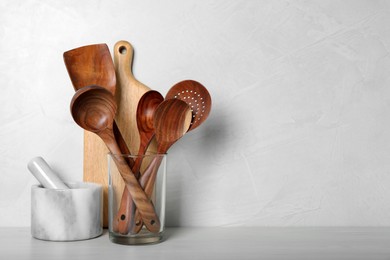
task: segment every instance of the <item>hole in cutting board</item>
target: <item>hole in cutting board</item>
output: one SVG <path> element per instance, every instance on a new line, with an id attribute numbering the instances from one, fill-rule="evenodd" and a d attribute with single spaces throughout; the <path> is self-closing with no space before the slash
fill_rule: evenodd
<path id="1" fill-rule="evenodd" d="M 124 46 L 120 46 L 119 48 L 119 52 L 122 54 L 126 54 L 127 52 L 127 48 Z"/>

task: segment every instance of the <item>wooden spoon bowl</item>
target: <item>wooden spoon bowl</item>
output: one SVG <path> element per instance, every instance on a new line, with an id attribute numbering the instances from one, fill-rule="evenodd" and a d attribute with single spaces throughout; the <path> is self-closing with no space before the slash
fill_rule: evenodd
<path id="1" fill-rule="evenodd" d="M 115 116 L 116 112 L 116 105 L 114 97 L 110 92 L 103 88 L 94 86 L 89 86 L 82 89 L 84 91 L 78 91 L 76 97 L 72 101 L 71 106 L 71 110 L 72 116 L 77 124 L 84 129 L 98 134 L 99 133 L 107 129 L 112 129 Z"/>
<path id="2" fill-rule="evenodd" d="M 155 134 L 157 142 L 157 153 L 163 154 L 167 152 L 169 148 L 187 132 L 191 124 L 192 120 L 192 115 L 191 110 L 187 103 L 179 99 L 169 99 L 162 102 L 158 107 L 155 112 L 154 117 L 154 124 Z"/>
<path id="3" fill-rule="evenodd" d="M 140 133 L 141 141 L 140 150 L 142 147 L 147 148 L 148 143 L 154 135 L 154 127 L 153 123 L 154 119 L 154 114 L 157 108 L 164 100 L 164 98 L 158 91 L 150 90 L 143 95 L 139 101 L 137 109 L 137 123 L 138 129 Z M 142 154 L 144 153 L 145 149 L 144 150 Z M 140 154 L 142 153 L 137 153 Z"/>

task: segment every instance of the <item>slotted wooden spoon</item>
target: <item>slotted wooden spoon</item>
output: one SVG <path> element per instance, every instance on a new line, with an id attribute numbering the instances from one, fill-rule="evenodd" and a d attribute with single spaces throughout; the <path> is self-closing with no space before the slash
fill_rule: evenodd
<path id="1" fill-rule="evenodd" d="M 171 88 L 166 95 L 166 99 L 175 98 L 182 100 L 187 103 L 190 107 L 192 111 L 193 117 L 189 131 L 193 130 L 203 123 L 206 120 L 210 113 L 212 104 L 211 97 L 208 91 L 203 85 L 196 81 L 192 80 L 185 80 L 180 82 L 179 82 L 172 87 Z"/>
<path id="2" fill-rule="evenodd" d="M 92 86 L 84 87 L 76 92 L 71 102 L 71 113 L 75 122 L 84 129 L 92 132 L 99 136 L 102 139 L 113 156 L 112 157 L 122 177 L 125 181 L 126 186 L 133 199 L 148 230 L 152 232 L 159 232 L 161 225 L 152 203 L 146 195 L 144 191 L 139 184 L 138 181 L 122 156 L 114 156 L 122 154 L 115 140 L 113 129 L 114 118 L 115 118 L 117 108 L 115 99 L 111 92 L 101 87 L 92 85 Z"/>

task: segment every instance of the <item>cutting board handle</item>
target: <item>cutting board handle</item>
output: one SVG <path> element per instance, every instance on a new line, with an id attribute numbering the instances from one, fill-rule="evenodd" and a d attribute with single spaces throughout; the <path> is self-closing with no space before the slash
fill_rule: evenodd
<path id="1" fill-rule="evenodd" d="M 114 49 L 114 62 L 116 66 L 117 70 L 117 77 L 119 76 L 120 78 L 125 79 L 131 79 L 135 80 L 134 76 L 132 73 L 132 66 L 133 60 L 134 50 L 132 46 L 129 42 L 125 41 L 120 41 L 115 44 Z"/>

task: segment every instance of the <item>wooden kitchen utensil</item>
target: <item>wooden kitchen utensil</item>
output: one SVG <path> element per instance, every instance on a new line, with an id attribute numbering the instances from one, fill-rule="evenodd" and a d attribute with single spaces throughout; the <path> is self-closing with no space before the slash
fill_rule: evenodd
<path id="1" fill-rule="evenodd" d="M 171 146 L 183 136 L 188 130 L 191 124 L 192 118 L 192 113 L 188 104 L 180 99 L 169 99 L 162 102 L 157 108 L 154 114 L 154 122 L 155 136 L 157 143 L 157 154 L 165 154 Z M 157 170 L 163 158 L 164 157 L 156 157 L 149 165 L 142 176 L 141 176 L 139 181 L 146 194 L 150 197 L 153 191 Z M 135 224 L 132 232 L 136 233 L 140 231 L 143 223 L 142 216 L 137 208 L 135 215 Z"/>
<path id="2" fill-rule="evenodd" d="M 75 91 L 76 91 L 86 86 L 97 85 L 105 88 L 115 95 L 116 89 L 116 78 L 114 65 L 107 44 L 95 44 L 77 48 L 64 52 L 63 56 L 66 67 Z M 108 185 L 107 180 L 107 162 L 106 157 L 108 150 L 100 138 L 86 130 L 84 136 L 84 181 L 98 183 L 103 185 L 103 226 L 108 227 L 108 208 L 107 189 Z M 129 153 L 126 143 L 114 121 L 114 133 L 118 144 L 123 154 Z M 132 158 L 126 158 L 130 166 L 134 163 L 130 159 Z"/>
<path id="3" fill-rule="evenodd" d="M 154 136 L 154 124 L 153 126 L 154 113 L 160 103 L 163 102 L 164 98 L 158 91 L 150 90 L 144 94 L 141 98 L 138 103 L 136 120 L 140 138 L 140 144 L 139 149 L 137 155 L 144 155 L 151 141 Z M 131 195 L 125 187 L 123 192 L 121 201 L 119 209 L 114 219 L 117 226 L 117 232 L 123 234 L 127 234 L 134 223 L 134 213 L 133 209 L 135 209 L 134 204 L 132 200 Z M 137 178 L 139 177 L 139 172 L 141 165 L 143 156 L 138 156 L 132 169 Z"/>
<path id="4" fill-rule="evenodd" d="M 192 113 L 192 121 L 188 131 L 190 131 L 196 128 L 200 125 L 206 120 L 210 113 L 212 104 L 211 97 L 207 89 L 203 85 L 196 81 L 192 80 L 184 80 L 174 85 L 168 92 L 166 96 L 166 100 L 173 99 L 179 99 L 187 103 L 191 109 Z M 158 168 L 158 163 L 156 168 L 149 167 L 141 178 L 140 182 L 146 193 L 150 197 L 153 191 L 154 181 L 152 177 L 149 181 L 149 175 L 152 176 L 154 175 Z M 142 221 L 140 217 L 136 211 L 135 217 L 135 221 L 136 225 L 134 227 L 133 232 L 138 233 L 142 225 Z"/>
<path id="5" fill-rule="evenodd" d="M 115 140 L 113 129 L 113 124 L 117 108 L 114 97 L 110 91 L 98 86 L 88 86 L 77 91 L 71 101 L 71 114 L 77 124 L 86 130 L 94 133 L 102 139 L 113 156 L 112 157 L 123 179 L 125 180 L 126 186 L 132 197 L 134 202 L 138 209 L 146 227 L 152 232 L 159 232 L 160 228 L 160 223 L 158 217 L 155 212 L 153 205 L 139 184 L 135 176 L 122 156 L 114 156 L 122 154 Z"/>
<path id="6" fill-rule="evenodd" d="M 166 95 L 166 99 L 175 98 L 185 101 L 190 107 L 192 111 L 193 119 L 189 131 L 190 131 L 196 128 L 200 125 L 206 120 L 210 113 L 212 104 L 211 97 L 207 89 L 203 85 L 196 81 L 192 80 L 185 80 L 176 84 L 170 89 Z"/>
<path id="7" fill-rule="evenodd" d="M 137 108 L 137 115 L 136 120 L 140 138 L 140 147 L 139 145 L 138 155 L 143 155 L 146 151 L 155 134 L 154 127 L 154 114 L 158 106 L 164 101 L 164 97 L 157 91 L 153 90 L 150 90 L 143 95 L 139 101 Z M 139 161 L 135 161 L 135 169 L 139 169 L 141 165 L 142 161 L 142 157 L 139 157 Z"/>

